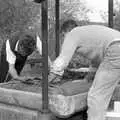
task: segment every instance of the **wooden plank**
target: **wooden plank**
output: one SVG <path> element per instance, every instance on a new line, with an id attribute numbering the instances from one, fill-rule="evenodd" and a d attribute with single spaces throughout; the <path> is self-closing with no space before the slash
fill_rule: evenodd
<path id="1" fill-rule="evenodd" d="M 113 0 L 109 0 L 108 3 L 108 16 L 109 14 L 108 19 L 108 26 L 112 28 L 113 28 L 114 24 L 113 23 Z"/>
<path id="2" fill-rule="evenodd" d="M 43 59 L 41 58 L 39 59 L 28 59 L 26 62 L 26 64 L 38 63 L 42 63 L 43 61 Z"/>
<path id="3" fill-rule="evenodd" d="M 0 88 L 0 101 L 1 103 L 10 104 L 17 105 L 19 106 L 28 108 L 33 109 L 41 110 L 42 102 L 42 98 L 41 93 L 39 94 L 34 93 L 30 92 L 26 92 L 17 90 L 10 89 Z"/>
<path id="4" fill-rule="evenodd" d="M 43 61 L 43 65 L 42 80 L 43 78 L 42 87 L 42 97 L 43 95 L 42 100 L 43 102 L 42 107 L 44 111 L 44 112 L 48 112 L 48 101 L 49 103 L 48 98 L 48 0 L 46 0 L 41 4 L 41 8 L 42 24 L 42 56 L 44 60 Z"/>
<path id="5" fill-rule="evenodd" d="M 63 90 L 65 95 L 68 96 L 80 95 L 89 91 L 89 87 L 90 88 L 92 83 L 88 83 L 87 81 L 83 80 L 77 80 L 73 81 L 67 82 L 61 85 L 60 88 L 62 88 L 62 90 Z"/>
<path id="6" fill-rule="evenodd" d="M 106 120 L 120 120 L 120 113 L 115 112 L 111 111 L 108 111 L 106 114 Z"/>
<path id="7" fill-rule="evenodd" d="M 0 120 L 39 120 L 37 119 L 38 117 L 38 111 L 28 109 L 19 107 L 20 106 L 16 106 L 5 104 L 0 103 Z"/>
<path id="8" fill-rule="evenodd" d="M 55 2 L 55 20 L 56 18 L 55 23 L 55 31 L 56 45 L 55 49 L 56 53 L 56 57 L 58 57 L 60 51 L 60 47 L 59 34 L 60 33 L 59 30 L 59 15 L 60 17 L 59 12 L 60 10 L 59 9 L 60 3 L 59 2 L 61 1 L 57 0 Z"/>

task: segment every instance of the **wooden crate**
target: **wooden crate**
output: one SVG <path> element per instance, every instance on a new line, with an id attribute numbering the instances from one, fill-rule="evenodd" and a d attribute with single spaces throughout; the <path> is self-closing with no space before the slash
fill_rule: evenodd
<path id="1" fill-rule="evenodd" d="M 40 113 L 41 105 L 42 104 L 41 101 L 41 95 L 33 93 L 21 91 L 15 90 L 10 89 L 0 88 L 0 120 L 39 120 L 38 117 Z"/>
<path id="2" fill-rule="evenodd" d="M 19 88 L 18 90 L 14 89 L 11 89 L 10 87 L 6 87 L 5 84 L 1 87 L 0 88 L 0 120 L 40 120 L 40 116 L 42 107 L 42 102 L 41 87 L 35 88 L 35 86 L 28 85 L 24 85 L 24 88 L 20 87 L 20 83 L 18 81 L 17 86 L 18 84 Z M 87 97 L 87 93 L 89 89 L 90 86 L 89 86 L 85 88 L 84 89 L 83 84 L 87 84 L 88 83 L 81 82 L 81 90 L 76 93 L 77 92 L 73 90 L 75 89 L 71 89 L 72 88 L 72 84 L 71 83 L 67 84 L 66 83 L 61 86 L 66 89 L 68 90 L 65 90 L 69 93 L 66 93 L 70 96 L 68 97 L 74 97 L 75 103 L 75 109 L 71 115 L 75 113 L 76 112 L 84 110 L 82 109 L 86 107 L 87 107 L 87 101 L 86 103 Z M 115 100 L 119 98 L 118 96 L 117 98 L 115 97 L 119 95 L 119 87 L 117 87 L 113 96 L 112 100 Z M 59 115 L 54 113 L 57 113 L 53 111 L 52 111 L 55 116 L 57 116 L 62 117 Z M 74 82 L 74 86 L 78 85 L 78 82 Z M 16 85 L 13 84 L 12 87 L 15 88 L 16 88 Z M 69 117 L 67 116 L 61 116 L 64 117 Z M 69 89 L 70 90 L 72 91 L 70 93 Z M 75 95 L 71 95 L 71 93 L 73 94 Z M 5 87 L 5 88 L 3 87 L 4 85 Z M 28 88 L 30 89 L 27 89 Z"/>
<path id="3" fill-rule="evenodd" d="M 42 108 L 42 100 L 41 87 L 37 87 L 33 85 L 28 85 L 24 84 L 22 86 L 20 82 L 16 82 L 18 83 L 8 84 L 8 85 L 4 83 L 0 85 L 0 115 L 3 116 L 0 120 L 9 120 L 9 117 L 12 116 L 10 119 L 13 120 L 23 120 L 22 118 L 23 116 L 24 120 L 40 120 L 38 116 L 41 116 L 39 115 Z M 69 115 L 63 116 L 65 115 L 61 116 L 62 115 L 58 113 L 58 110 L 57 113 L 52 105 L 49 106 L 49 107 L 55 116 L 62 117 L 68 117 L 76 112 L 80 111 L 81 110 L 85 107 L 86 107 L 86 100 L 88 88 L 81 91 L 82 92 L 78 95 L 79 94 L 75 93 L 74 89 L 71 89 L 71 91 L 69 94 L 69 90 L 72 86 L 71 82 L 68 82 L 68 84 L 64 83 L 66 84 L 61 85 L 61 87 L 65 88 L 68 93 L 67 93 L 69 96 L 69 98 L 74 97 L 75 101 L 75 105 L 74 103 L 75 108 L 73 112 Z M 75 81 L 74 86 L 79 85 Z M 70 95 L 71 93 L 75 95 Z M 85 86 L 85 84 L 83 81 L 82 84 L 84 83 Z M 81 86 L 80 88 L 82 88 Z M 6 119 L 5 117 L 6 115 Z M 7 117 L 8 115 L 8 119 Z"/>

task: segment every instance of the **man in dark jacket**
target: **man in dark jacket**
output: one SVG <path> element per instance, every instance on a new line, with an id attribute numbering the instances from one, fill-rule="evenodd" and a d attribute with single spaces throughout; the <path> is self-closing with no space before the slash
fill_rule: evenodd
<path id="1" fill-rule="evenodd" d="M 11 78 L 11 76 L 16 79 L 19 80 L 25 80 L 29 78 L 29 77 L 20 76 L 20 72 L 21 72 L 25 64 L 27 57 L 33 53 L 33 51 L 37 49 L 41 55 L 41 43 L 40 39 L 38 35 L 37 36 L 34 34 L 30 35 L 32 34 L 28 32 L 23 33 L 25 32 L 19 32 L 17 33 L 16 33 L 9 39 L 4 42 L 6 43 L 3 43 L 1 51 L 0 66 L 0 82 L 2 82 L 9 81 Z M 37 37 L 37 41 L 36 43 L 36 39 Z"/>

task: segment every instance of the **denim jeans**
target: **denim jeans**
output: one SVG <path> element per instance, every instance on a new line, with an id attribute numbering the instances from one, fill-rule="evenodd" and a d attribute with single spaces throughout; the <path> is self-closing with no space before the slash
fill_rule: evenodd
<path id="1" fill-rule="evenodd" d="M 111 98 L 115 88 L 118 83 L 120 79 L 120 41 L 115 41 L 117 42 L 112 42 L 107 48 L 104 55 L 104 58 L 99 66 L 99 67 L 95 75 L 95 77 L 92 85 L 88 93 L 88 100 L 87 98 L 88 106 L 88 120 L 105 120 L 105 116 L 106 112 L 107 109 Z"/>

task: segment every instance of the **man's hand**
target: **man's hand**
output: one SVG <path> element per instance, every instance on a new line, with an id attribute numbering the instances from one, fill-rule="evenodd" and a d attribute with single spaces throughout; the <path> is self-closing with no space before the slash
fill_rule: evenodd
<path id="1" fill-rule="evenodd" d="M 49 92 L 49 94 L 64 94 L 63 90 L 59 87 L 61 86 L 58 86 L 50 84 L 48 88 Z"/>
<path id="2" fill-rule="evenodd" d="M 48 76 L 48 82 L 51 83 L 56 83 L 61 81 L 62 76 L 55 74 L 51 72 L 50 73 Z"/>

